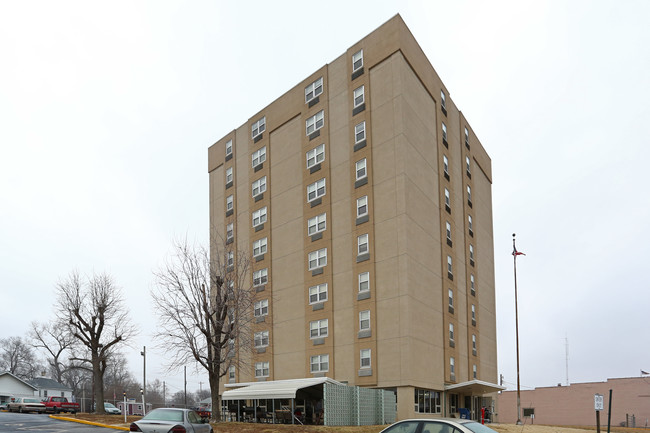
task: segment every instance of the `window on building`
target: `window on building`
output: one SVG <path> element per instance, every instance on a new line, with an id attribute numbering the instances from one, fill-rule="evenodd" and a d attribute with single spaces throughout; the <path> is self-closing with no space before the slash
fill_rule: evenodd
<path id="1" fill-rule="evenodd" d="M 469 135 L 467 127 L 464 128 L 465 143 L 468 147 L 469 145 Z"/>
<path id="2" fill-rule="evenodd" d="M 267 220 L 267 207 L 265 206 L 260 209 L 253 212 L 252 217 L 252 223 L 253 227 L 256 227 L 266 222 Z"/>
<path id="3" fill-rule="evenodd" d="M 226 156 L 231 155 L 232 153 L 233 146 L 232 145 L 232 140 L 228 140 L 226 143 L 225 148 L 225 152 Z"/>
<path id="4" fill-rule="evenodd" d="M 251 129 L 252 133 L 252 137 L 253 139 L 264 132 L 266 128 L 265 123 L 265 117 L 263 117 L 257 121 L 252 125 Z"/>
<path id="5" fill-rule="evenodd" d="M 234 238 L 234 223 L 229 223 L 228 225 L 227 223 L 226 234 L 226 240 L 229 241 L 233 240 Z"/>
<path id="6" fill-rule="evenodd" d="M 366 138 L 365 127 L 365 121 L 360 123 L 355 126 L 355 144 L 358 143 L 362 142 Z"/>
<path id="7" fill-rule="evenodd" d="M 264 269 L 257 270 L 253 272 L 253 282 L 254 286 L 260 286 L 266 284 L 268 281 L 268 268 L 264 268 Z"/>
<path id="8" fill-rule="evenodd" d="M 261 332 L 256 332 L 254 335 L 254 344 L 256 348 L 265 347 L 269 345 L 269 331 L 259 331 Z"/>
<path id="9" fill-rule="evenodd" d="M 358 275 L 358 291 L 361 292 L 365 292 L 369 291 L 370 287 L 369 286 L 369 272 L 363 272 Z"/>
<path id="10" fill-rule="evenodd" d="M 318 373 L 327 372 L 329 369 L 329 355 L 326 354 L 322 355 L 310 356 L 310 369 L 311 373 Z"/>
<path id="11" fill-rule="evenodd" d="M 325 145 L 324 143 L 311 150 L 306 153 L 307 165 L 307 169 L 308 169 L 324 161 L 325 155 Z"/>
<path id="12" fill-rule="evenodd" d="M 354 97 L 354 106 L 355 108 L 361 105 L 365 102 L 364 87 L 365 86 L 361 86 L 356 89 L 355 89 L 353 93 Z"/>
<path id="13" fill-rule="evenodd" d="M 360 311 L 359 314 L 359 330 L 361 331 L 370 329 L 370 310 L 366 310 L 364 311 Z"/>
<path id="14" fill-rule="evenodd" d="M 234 206 L 234 197 L 233 195 L 229 195 L 226 200 L 226 210 L 228 211 L 233 210 Z"/>
<path id="15" fill-rule="evenodd" d="M 253 242 L 253 256 L 259 256 L 265 254 L 267 251 L 267 237 L 264 237 L 264 238 L 257 240 Z"/>
<path id="16" fill-rule="evenodd" d="M 446 187 L 445 190 L 445 204 L 449 209 L 450 207 L 450 194 L 448 189 Z"/>
<path id="17" fill-rule="evenodd" d="M 455 361 L 454 357 L 450 357 L 450 371 L 451 379 L 454 380 L 455 380 Z"/>
<path id="18" fill-rule="evenodd" d="M 231 339 L 228 340 L 228 348 L 230 352 L 234 351 L 235 347 L 235 340 L 231 338 Z"/>
<path id="19" fill-rule="evenodd" d="M 446 225 L 446 234 L 447 240 L 451 242 L 452 240 L 451 225 L 447 220 Z"/>
<path id="20" fill-rule="evenodd" d="M 468 215 L 468 229 L 471 236 L 473 236 L 473 220 L 471 215 Z"/>
<path id="21" fill-rule="evenodd" d="M 477 353 L 477 343 L 476 336 L 474 333 L 472 336 L 472 346 L 473 354 L 476 355 Z"/>
<path id="22" fill-rule="evenodd" d="M 254 307 L 254 316 L 256 317 L 260 317 L 268 315 L 268 299 L 266 299 L 255 302 Z"/>
<path id="23" fill-rule="evenodd" d="M 371 349 L 364 349 L 360 350 L 360 366 L 362 369 L 371 368 Z"/>
<path id="24" fill-rule="evenodd" d="M 315 286 L 309 287 L 309 304 L 314 304 L 323 302 L 327 301 L 328 292 L 328 287 L 327 283 L 323 283 Z"/>
<path id="25" fill-rule="evenodd" d="M 458 394 L 449 394 L 449 399 L 450 411 L 452 414 L 457 412 L 458 404 Z"/>
<path id="26" fill-rule="evenodd" d="M 309 253 L 309 270 L 312 270 L 323 267 L 327 265 L 327 247 L 319 250 L 315 251 Z"/>
<path id="27" fill-rule="evenodd" d="M 440 94 L 441 102 L 441 107 L 444 109 L 446 109 L 446 96 L 443 90 L 442 89 Z"/>
<path id="28" fill-rule="evenodd" d="M 468 175 L 471 175 L 471 165 L 469 156 L 466 156 L 466 171 Z"/>
<path id="29" fill-rule="evenodd" d="M 326 212 L 316 216 L 308 220 L 308 235 L 310 236 L 323 231 L 326 230 Z"/>
<path id="30" fill-rule="evenodd" d="M 475 261 L 474 250 L 474 248 L 472 244 L 470 244 L 469 247 L 469 252 L 470 264 L 472 264 L 473 265 Z"/>
<path id="31" fill-rule="evenodd" d="M 364 179 L 367 175 L 366 165 L 367 161 L 366 158 L 364 158 L 356 162 L 356 180 Z"/>
<path id="32" fill-rule="evenodd" d="M 234 266 L 234 254 L 232 251 L 228 251 L 227 254 L 227 266 L 229 267 Z"/>
<path id="33" fill-rule="evenodd" d="M 448 274 L 453 275 L 452 257 L 449 254 L 447 257 L 448 270 Z"/>
<path id="34" fill-rule="evenodd" d="M 229 366 L 228 372 L 229 380 L 235 380 L 235 375 L 236 369 L 235 371 L 235 366 Z"/>
<path id="35" fill-rule="evenodd" d="M 252 167 L 255 168 L 266 160 L 266 145 L 258 150 L 252 153 Z"/>
<path id="36" fill-rule="evenodd" d="M 443 121 L 442 124 L 442 137 L 444 142 L 446 142 L 448 141 L 447 132 L 447 128 L 445 123 Z"/>
<path id="37" fill-rule="evenodd" d="M 368 206 L 367 204 L 368 200 L 368 196 L 364 196 L 357 199 L 357 203 L 356 208 L 357 209 L 356 214 L 357 218 L 364 216 L 368 214 Z"/>
<path id="38" fill-rule="evenodd" d="M 326 191 L 326 180 L 327 179 L 323 178 L 307 186 L 307 201 L 310 202 L 314 200 L 325 195 Z"/>
<path id="39" fill-rule="evenodd" d="M 369 250 L 368 245 L 368 234 L 363 234 L 359 236 L 358 237 L 358 255 L 366 254 Z"/>
<path id="40" fill-rule="evenodd" d="M 448 290 L 448 299 L 449 307 L 453 308 L 454 306 L 453 295 L 453 291 L 450 287 Z"/>
<path id="41" fill-rule="evenodd" d="M 229 183 L 233 181 L 233 169 L 234 168 L 230 167 L 226 169 L 226 183 Z"/>
<path id="42" fill-rule="evenodd" d="M 253 182 L 252 185 L 252 196 L 255 197 L 262 193 L 266 191 L 266 176 L 264 176 L 259 179 Z"/>
<path id="43" fill-rule="evenodd" d="M 324 123 L 324 110 L 320 111 L 306 120 L 306 135 L 310 135 L 317 130 L 323 127 Z"/>
<path id="44" fill-rule="evenodd" d="M 323 93 L 323 78 L 321 77 L 309 85 L 305 89 L 305 102 L 307 103 L 316 97 Z"/>
<path id="45" fill-rule="evenodd" d="M 443 155 L 443 165 L 444 175 L 445 173 L 448 177 L 449 175 L 449 164 L 448 157 L 445 155 Z"/>
<path id="46" fill-rule="evenodd" d="M 470 285 L 471 295 L 474 296 L 475 296 L 476 292 L 475 287 L 475 278 L 473 274 L 471 274 L 470 279 Z"/>
<path id="47" fill-rule="evenodd" d="M 468 202 L 471 206 L 472 200 L 472 196 L 471 189 L 470 185 L 467 185 L 467 196 Z"/>
<path id="48" fill-rule="evenodd" d="M 475 304 L 472 304 L 471 307 L 471 315 L 472 323 L 475 324 L 476 322 L 476 313 Z"/>
<path id="49" fill-rule="evenodd" d="M 440 393 L 436 391 L 432 390 L 425 389 L 415 388 L 414 392 L 415 404 L 415 412 L 420 413 L 437 414 L 441 413 L 441 400 Z M 434 431 L 439 431 L 437 430 L 431 430 Z"/>
<path id="50" fill-rule="evenodd" d="M 353 71 L 354 72 L 358 70 L 363 67 L 363 50 L 359 50 L 358 52 L 354 53 L 352 57 Z"/>
<path id="51" fill-rule="evenodd" d="M 328 336 L 328 319 L 323 319 L 310 322 L 310 338 L 320 338 Z"/>
<path id="52" fill-rule="evenodd" d="M 259 362 L 255 363 L 255 374 L 256 378 L 265 377 L 269 377 L 269 363 L 268 361 L 266 362 Z"/>
<path id="53" fill-rule="evenodd" d="M 477 379 L 477 366 L 475 363 L 473 366 L 473 379 Z"/>
<path id="54" fill-rule="evenodd" d="M 449 338 L 450 342 L 453 342 L 454 340 L 454 327 L 453 323 L 449 323 Z"/>

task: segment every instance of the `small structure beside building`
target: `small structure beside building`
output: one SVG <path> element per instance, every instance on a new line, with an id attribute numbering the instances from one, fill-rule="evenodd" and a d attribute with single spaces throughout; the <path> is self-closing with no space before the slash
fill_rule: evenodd
<path id="1" fill-rule="evenodd" d="M 122 401 L 117 401 L 116 404 L 117 408 L 119 408 L 123 414 L 126 412 L 127 415 L 146 415 L 143 411 L 143 406 L 141 401 L 136 401 L 136 399 L 127 399 L 126 402 Z M 146 407 L 147 413 L 152 410 L 152 406 L 150 403 L 146 403 Z"/>
<path id="2" fill-rule="evenodd" d="M 226 384 L 227 391 L 222 394 L 222 417 L 228 421 L 244 421 L 293 424 L 355 425 L 374 425 L 390 423 L 396 421 L 396 394 L 392 391 L 350 386 L 326 377 Z"/>
<path id="3" fill-rule="evenodd" d="M 648 427 L 650 418 L 650 377 L 633 377 L 629 378 L 611 378 L 604 382 L 573 383 L 568 386 L 540 387 L 533 390 L 521 390 L 522 422 L 549 425 L 565 425 L 596 426 L 594 397 L 597 393 L 603 396 L 604 404 L 601 416 L 601 425 L 607 423 L 608 402 L 610 388 L 612 392 L 611 424 L 615 426 L 642 427 Z M 504 391 L 497 396 L 498 423 L 513 423 L 517 421 L 516 406 L 516 391 Z"/>

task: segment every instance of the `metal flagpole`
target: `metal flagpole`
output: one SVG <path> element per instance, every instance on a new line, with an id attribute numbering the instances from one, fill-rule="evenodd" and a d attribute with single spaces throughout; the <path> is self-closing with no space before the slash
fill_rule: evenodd
<path id="1" fill-rule="evenodd" d="M 516 425 L 522 425 L 521 418 L 520 395 L 520 375 L 519 352 L 519 345 L 518 322 L 518 316 L 517 293 L 517 285 L 516 268 L 516 264 L 517 252 L 515 244 L 515 235 L 513 232 L 513 249 L 514 273 L 515 314 L 516 322 L 516 347 L 517 369 L 517 420 Z"/>

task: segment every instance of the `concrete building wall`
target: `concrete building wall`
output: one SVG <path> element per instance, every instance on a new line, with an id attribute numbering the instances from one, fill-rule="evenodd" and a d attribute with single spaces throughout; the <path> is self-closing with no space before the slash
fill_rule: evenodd
<path id="1" fill-rule="evenodd" d="M 609 379 L 605 382 L 574 383 L 569 386 L 545 387 L 521 391 L 522 422 L 550 425 L 596 426 L 596 414 L 594 406 L 594 394 L 600 394 L 604 396 L 604 409 L 600 415 L 601 428 L 606 428 L 609 403 L 609 391 L 612 390 L 611 422 L 614 427 L 626 422 L 626 415 L 634 415 L 636 422 L 636 427 L 647 427 L 650 416 L 650 377 L 638 377 L 636 378 L 621 378 Z M 501 423 L 514 423 L 517 419 L 516 391 L 505 391 L 497 395 L 497 420 Z M 534 420 L 523 417 L 523 408 L 534 408 Z"/>

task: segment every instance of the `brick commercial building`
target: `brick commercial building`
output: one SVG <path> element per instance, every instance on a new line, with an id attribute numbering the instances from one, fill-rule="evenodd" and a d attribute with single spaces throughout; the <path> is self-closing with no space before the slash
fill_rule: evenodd
<path id="1" fill-rule="evenodd" d="M 650 416 L 650 377 L 638 377 L 636 378 L 621 378 L 609 379 L 605 382 L 574 383 L 569 386 L 543 387 L 521 391 L 522 422 L 550 425 L 565 425 L 596 426 L 596 419 L 594 401 L 594 394 L 601 394 L 604 398 L 604 409 L 600 415 L 601 426 L 607 426 L 609 390 L 612 389 L 612 409 L 611 422 L 613 426 L 626 425 L 633 427 L 647 427 Z M 507 391 L 499 394 L 497 399 L 498 423 L 513 423 L 517 420 L 516 409 L 516 391 Z M 530 413 L 534 413 L 534 418 L 529 417 Z"/>
<path id="2" fill-rule="evenodd" d="M 399 417 L 450 415 L 465 407 L 475 414 L 491 400 L 481 398 L 496 391 L 497 366 L 491 182 L 491 159 L 399 14 L 255 114 L 209 148 L 210 218 L 213 238 L 224 237 L 229 248 L 251 253 L 253 265 L 251 278 L 256 290 L 255 350 L 248 368 L 231 369 L 230 382 L 253 382 L 326 376 L 352 385 L 396 391 Z"/>

